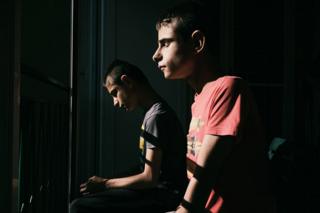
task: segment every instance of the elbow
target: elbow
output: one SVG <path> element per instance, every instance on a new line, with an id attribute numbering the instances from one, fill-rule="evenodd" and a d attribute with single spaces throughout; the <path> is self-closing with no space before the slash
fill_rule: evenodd
<path id="1" fill-rule="evenodd" d="M 148 188 L 156 187 L 157 186 L 159 182 L 159 178 L 158 175 L 152 174 L 153 173 L 144 172 L 144 176 L 145 182 Z"/>
<path id="2" fill-rule="evenodd" d="M 151 177 L 147 179 L 148 184 L 147 185 L 151 188 L 156 187 L 158 184 L 158 178 L 154 177 Z"/>

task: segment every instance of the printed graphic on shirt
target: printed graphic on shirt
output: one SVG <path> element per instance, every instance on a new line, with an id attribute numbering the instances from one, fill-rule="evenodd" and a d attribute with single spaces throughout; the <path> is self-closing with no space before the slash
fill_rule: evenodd
<path id="1" fill-rule="evenodd" d="M 188 155 L 193 155 L 196 159 L 198 155 L 201 147 L 201 139 L 198 134 L 203 127 L 204 126 L 204 122 L 201 119 L 197 118 L 192 118 L 189 128 L 189 133 L 187 136 L 188 144 L 187 142 L 188 151 Z"/>
<path id="2" fill-rule="evenodd" d="M 141 136 L 143 135 L 140 135 L 139 148 L 143 154 L 144 152 L 145 147 L 144 144 L 145 146 L 145 141 L 143 137 Z M 141 128 L 141 132 L 145 131 L 144 130 L 144 126 L 142 124 Z"/>
<path id="3" fill-rule="evenodd" d="M 146 151 L 145 144 L 145 140 L 143 136 L 142 137 L 142 133 L 140 136 L 139 142 L 140 156 L 140 163 L 141 163 L 140 167 L 141 171 L 143 171 L 145 162 L 146 162 L 145 157 Z M 141 133 L 143 132 L 144 132 L 144 127 L 142 124 L 141 129 Z"/>

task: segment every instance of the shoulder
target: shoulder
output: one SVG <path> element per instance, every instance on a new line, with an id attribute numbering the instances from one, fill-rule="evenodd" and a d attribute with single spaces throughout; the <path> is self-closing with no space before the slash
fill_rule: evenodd
<path id="1" fill-rule="evenodd" d="M 241 78 L 242 77 L 232 76 L 225 76 L 218 78 L 216 81 L 212 82 L 211 89 L 217 93 L 230 94 L 230 93 L 239 92 L 243 90 L 243 88 L 247 87 L 246 81 Z"/>
<path id="2" fill-rule="evenodd" d="M 166 113 L 169 109 L 169 108 L 165 102 L 159 101 L 155 103 L 146 111 L 145 116 L 146 118 L 162 114 Z"/>
<path id="3" fill-rule="evenodd" d="M 166 103 L 155 103 L 146 114 L 143 122 L 144 130 L 157 136 L 163 139 L 167 137 L 173 133 L 177 135 L 183 135 L 179 133 L 183 130 L 180 127 L 181 125 L 178 119 L 178 118 L 174 112 Z"/>
<path id="4" fill-rule="evenodd" d="M 225 76 L 218 78 L 216 81 L 216 86 L 219 87 L 231 88 L 238 87 L 240 85 L 246 84 L 245 83 L 245 82 L 241 77 L 235 76 Z"/>
<path id="5" fill-rule="evenodd" d="M 159 101 L 152 105 L 148 111 L 146 112 L 144 120 L 146 121 L 144 122 L 158 121 L 163 120 L 168 117 L 174 117 L 174 114 L 172 110 L 167 103 L 163 101 Z"/>
<path id="6" fill-rule="evenodd" d="M 200 94 L 215 92 L 217 92 L 223 90 L 233 88 L 238 86 L 236 85 L 243 84 L 241 83 L 245 81 L 241 78 L 236 76 L 225 76 L 218 78 L 215 80 L 207 83 L 203 88 Z"/>

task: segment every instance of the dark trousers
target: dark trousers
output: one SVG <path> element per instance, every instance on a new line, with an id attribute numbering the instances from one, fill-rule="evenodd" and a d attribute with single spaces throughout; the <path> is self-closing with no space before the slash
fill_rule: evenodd
<path id="1" fill-rule="evenodd" d="M 178 194 L 165 189 L 156 188 L 156 189 L 133 190 L 127 189 L 108 189 L 107 191 L 90 195 L 87 195 L 74 200 L 70 206 L 70 213 L 114 213 L 129 212 L 162 213 L 168 211 L 172 211 L 176 209 L 180 202 L 182 196 Z"/>

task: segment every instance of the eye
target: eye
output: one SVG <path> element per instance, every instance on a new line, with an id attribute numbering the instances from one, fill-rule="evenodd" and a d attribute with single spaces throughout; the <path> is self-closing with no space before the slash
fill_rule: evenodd
<path id="1" fill-rule="evenodd" d="M 116 97 L 117 97 L 117 90 L 115 89 L 111 91 L 110 94 L 111 96 Z"/>
<path id="2" fill-rule="evenodd" d="M 165 41 L 163 44 L 164 47 L 168 47 L 170 44 L 170 42 L 169 41 Z"/>
<path id="3" fill-rule="evenodd" d="M 160 47 L 169 47 L 169 46 L 171 42 L 171 40 L 167 39 L 165 39 L 160 42 Z"/>

